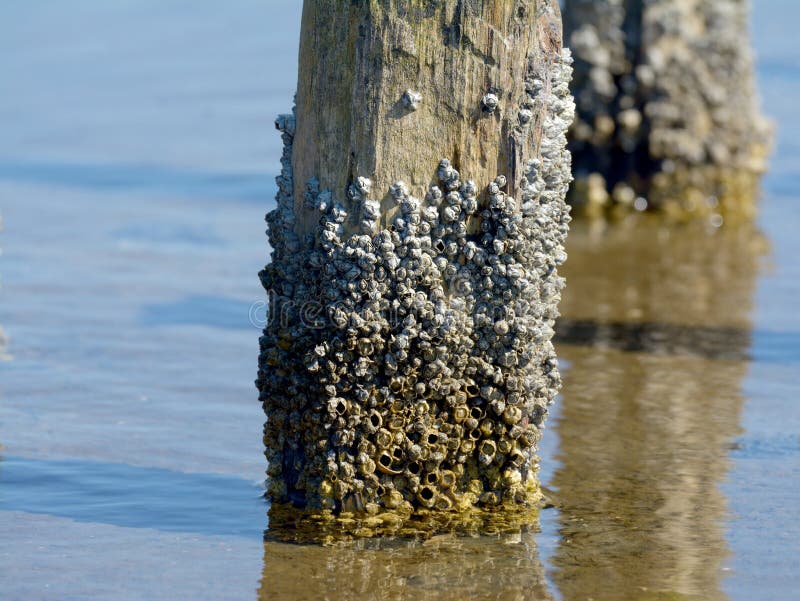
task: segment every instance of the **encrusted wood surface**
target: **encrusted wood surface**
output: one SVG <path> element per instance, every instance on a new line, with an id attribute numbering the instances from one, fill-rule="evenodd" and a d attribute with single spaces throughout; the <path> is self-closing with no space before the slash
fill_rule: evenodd
<path id="1" fill-rule="evenodd" d="M 305 0 L 296 111 L 275 121 L 285 141 L 275 209 L 266 216 L 273 260 L 259 275 L 270 296 L 271 318 L 260 341 L 258 388 L 267 418 L 263 438 L 269 467 L 270 528 L 293 537 L 392 534 L 416 536 L 444 530 L 487 531 L 514 530 L 536 518 L 540 496 L 535 450 L 548 409 L 561 385 L 551 337 L 564 280 L 558 276 L 570 219 L 565 197 L 571 174 L 565 135 L 575 113 L 569 91 L 572 57 L 561 46 L 559 7 L 551 0 L 352 1 Z"/>
<path id="2" fill-rule="evenodd" d="M 527 125 L 519 119 L 526 102 L 525 82 L 532 69 L 544 72 L 561 51 L 561 19 L 557 0 L 371 0 L 355 2 L 336 0 L 305 0 L 303 13 L 297 100 L 297 130 L 294 139 L 293 165 L 298 229 L 316 224 L 302 209 L 305 183 L 316 176 L 322 190 L 343 191 L 359 176 L 371 178 L 376 197 L 382 200 L 383 223 L 390 221 L 393 206 L 388 196 L 390 184 L 404 180 L 412 194 L 422 197 L 430 184 L 438 183 L 434 170 L 440 159 L 447 156 L 461 173 L 477 182 L 490 182 L 500 173 L 509 179 L 508 194 L 514 195 L 526 161 L 535 156 L 543 106 L 530 106 L 534 115 Z M 423 96 L 416 111 L 406 107 L 401 98 L 408 88 Z M 486 93 L 495 93 L 500 103 L 494 113 L 484 109 L 481 101 Z"/>

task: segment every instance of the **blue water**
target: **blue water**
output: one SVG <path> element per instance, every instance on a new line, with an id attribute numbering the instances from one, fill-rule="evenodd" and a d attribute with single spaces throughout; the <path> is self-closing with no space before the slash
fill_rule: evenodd
<path id="1" fill-rule="evenodd" d="M 137 467 L 129 464 L 80 460 L 50 460 L 5 456 L 0 466 L 3 489 L 0 493 L 0 505 L 4 511 L 18 511 L 60 517 L 79 522 L 108 524 L 128 528 L 156 528 L 162 531 L 261 538 L 264 507 L 262 488 L 239 477 L 210 473 L 189 473 L 157 468 Z"/>
<path id="2" fill-rule="evenodd" d="M 262 217 L 271 204 L 281 145 L 271 121 L 290 107 L 295 79 L 300 2 L 290 0 L 215 2 L 208 0 L 76 0 L 72 2 L 8 0 L 0 5 L 0 240 L 0 560 L 0 599 L 255 599 L 262 579 L 276 578 L 275 591 L 298 575 L 277 571 L 261 541 L 267 513 L 261 495 L 264 466 L 261 441 L 262 414 L 252 382 L 256 369 L 258 329 L 251 323 L 263 295 L 256 274 L 268 257 Z M 800 360 L 799 267 L 800 137 L 797 3 L 789 0 L 758 0 L 753 25 L 764 108 L 777 122 L 778 142 L 764 186 L 760 225 L 772 248 L 758 275 L 742 395 L 746 398 L 723 489 L 728 514 L 722 525 L 727 552 L 720 587 L 729 600 L 795 599 L 800 585 L 800 423 L 798 365 Z M 557 510 L 544 511 L 537 551 L 551 596 L 564 599 L 554 558 L 565 543 Z M 559 408 L 542 442 L 543 481 L 549 482 L 559 468 Z M 316 559 L 292 555 L 285 565 L 307 563 L 321 581 L 338 582 Z M 500 551 L 487 543 L 486 561 Z"/>

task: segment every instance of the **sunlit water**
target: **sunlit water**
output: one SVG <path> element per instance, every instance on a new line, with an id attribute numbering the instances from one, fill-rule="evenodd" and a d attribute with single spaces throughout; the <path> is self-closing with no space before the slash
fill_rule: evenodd
<path id="1" fill-rule="evenodd" d="M 267 257 L 262 216 L 271 204 L 280 149 L 271 119 L 290 106 L 296 66 L 299 2 L 165 0 L 45 2 L 8 1 L 0 5 L 0 208 L 5 225 L 0 241 L 0 500 L 0 599 L 349 599 L 456 598 L 597 600 L 656 599 L 795 599 L 800 585 L 800 409 L 800 351 L 798 206 L 800 198 L 800 80 L 794 24 L 800 12 L 791 0 L 761 0 L 754 4 L 761 87 L 767 110 L 778 122 L 779 143 L 766 184 L 759 229 L 665 229 L 645 220 L 602 231 L 578 223 L 572 233 L 558 344 L 566 383 L 543 440 L 543 478 L 554 506 L 542 512 L 541 531 L 510 538 L 440 538 L 424 543 L 373 542 L 337 549 L 261 542 L 266 520 L 262 494 L 261 413 L 254 389 L 259 314 L 250 307 L 263 298 L 255 275 Z"/>

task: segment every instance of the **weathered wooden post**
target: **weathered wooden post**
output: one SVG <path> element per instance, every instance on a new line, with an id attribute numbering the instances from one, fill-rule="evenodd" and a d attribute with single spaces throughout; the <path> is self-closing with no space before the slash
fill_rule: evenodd
<path id="1" fill-rule="evenodd" d="M 556 0 L 423 0 L 365 1 L 306 0 L 303 10 L 296 111 L 276 120 L 285 142 L 276 208 L 267 215 L 273 259 L 260 276 L 271 298 L 271 315 L 262 337 L 257 384 L 267 417 L 264 433 L 268 470 L 272 528 L 300 522 L 314 525 L 311 531 L 362 535 L 512 527 L 529 520 L 539 497 L 534 450 L 548 407 L 561 384 L 551 338 L 563 281 L 557 274 L 570 217 L 564 199 L 571 173 L 565 135 L 575 109 L 568 89 L 571 59 L 562 49 L 560 12 Z"/>
<path id="2" fill-rule="evenodd" d="M 578 115 L 572 131 L 570 146 L 574 159 L 576 181 L 570 200 L 595 214 L 609 208 L 656 208 L 680 217 L 708 214 L 737 218 L 752 218 L 771 137 L 771 127 L 759 112 L 747 26 L 748 0 L 565 0 L 565 38 L 576 56 L 574 87 Z"/>

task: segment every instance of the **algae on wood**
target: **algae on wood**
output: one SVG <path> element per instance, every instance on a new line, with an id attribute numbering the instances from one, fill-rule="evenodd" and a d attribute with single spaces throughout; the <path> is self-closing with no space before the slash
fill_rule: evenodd
<path id="1" fill-rule="evenodd" d="M 267 215 L 273 259 L 260 276 L 271 298 L 271 318 L 262 337 L 257 384 L 267 417 L 264 440 L 270 467 L 271 526 L 310 523 L 313 531 L 333 530 L 359 535 L 464 529 L 506 529 L 530 520 L 538 495 L 535 449 L 545 415 L 560 384 L 551 338 L 563 281 L 557 274 L 570 215 L 563 199 L 571 176 L 565 136 L 575 109 L 568 91 L 571 59 L 561 47 L 560 16 L 555 0 L 511 0 L 355 2 L 308 0 L 304 4 L 296 112 L 276 121 L 285 141 L 276 210 Z"/>

